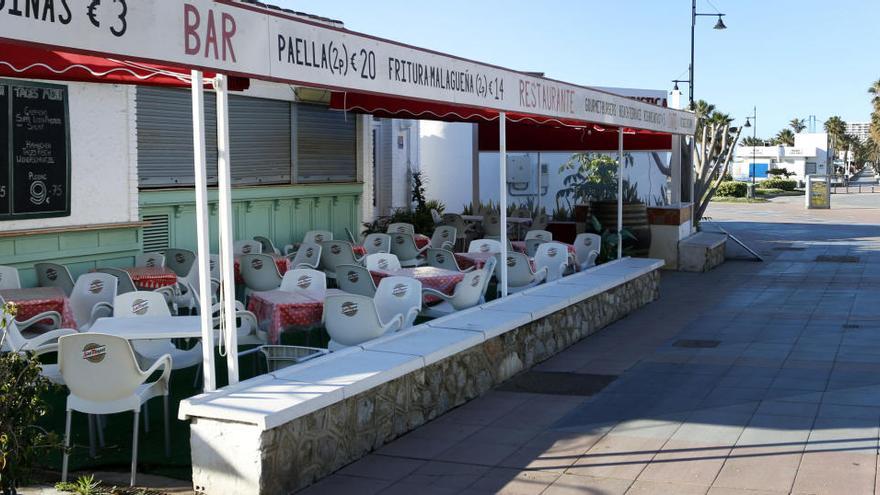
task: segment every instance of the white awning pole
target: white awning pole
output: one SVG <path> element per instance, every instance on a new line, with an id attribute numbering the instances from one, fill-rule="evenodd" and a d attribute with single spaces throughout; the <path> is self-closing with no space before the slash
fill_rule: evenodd
<path id="1" fill-rule="evenodd" d="M 618 138 L 618 199 L 617 222 L 618 241 L 617 250 L 617 258 L 622 259 L 622 247 L 623 237 L 622 233 L 623 227 L 623 175 L 624 171 L 623 136 L 624 136 L 622 126 L 618 131 L 619 135 Z"/>
<path id="2" fill-rule="evenodd" d="M 500 168 L 499 174 L 500 180 L 499 210 L 500 223 L 501 263 L 501 281 L 500 279 L 502 297 L 508 296 L 508 270 L 507 259 L 508 255 L 507 216 L 507 185 L 506 156 L 506 112 L 499 112 L 499 146 Z"/>
<path id="3" fill-rule="evenodd" d="M 212 304 L 209 258 L 210 252 L 207 189 L 206 148 L 204 112 L 203 76 L 201 71 L 192 70 L 191 77 L 194 159 L 194 165 L 197 241 L 197 256 L 196 260 L 199 277 L 199 311 L 202 334 L 203 370 L 203 385 L 205 393 L 216 389 L 214 357 L 214 343 L 213 320 L 211 312 Z"/>
<path id="4" fill-rule="evenodd" d="M 537 151 L 537 187 L 535 204 L 536 210 L 540 215 L 541 199 L 541 184 L 542 174 L 541 157 L 541 153 Z"/>
<path id="5" fill-rule="evenodd" d="M 233 250 L 234 234 L 232 219 L 231 176 L 230 168 L 229 129 L 228 80 L 225 75 L 218 74 L 215 79 L 217 122 L 219 217 L 219 238 L 222 284 L 222 317 L 227 356 L 228 374 L 229 385 L 239 382 L 238 350 L 236 326 L 235 290 Z"/>

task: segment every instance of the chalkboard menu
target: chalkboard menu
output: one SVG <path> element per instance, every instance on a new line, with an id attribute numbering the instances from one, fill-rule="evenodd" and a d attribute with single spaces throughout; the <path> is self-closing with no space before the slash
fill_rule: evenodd
<path id="1" fill-rule="evenodd" d="M 70 212 L 70 162 L 67 88 L 63 86 L 0 79 L 0 220 L 23 218 L 68 216 Z"/>

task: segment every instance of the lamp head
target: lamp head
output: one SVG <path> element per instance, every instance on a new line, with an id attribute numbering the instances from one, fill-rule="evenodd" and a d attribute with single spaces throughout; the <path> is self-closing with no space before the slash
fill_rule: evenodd
<path id="1" fill-rule="evenodd" d="M 748 128 L 752 127 L 752 124 L 750 122 L 750 118 L 747 118 L 747 120 L 743 127 Z"/>
<path id="2" fill-rule="evenodd" d="M 673 91 L 679 91 L 678 81 L 674 81 L 674 84 Z"/>
<path id="3" fill-rule="evenodd" d="M 718 16 L 718 20 L 714 27 L 715 30 L 723 30 L 727 29 L 727 28 L 723 21 L 722 16 L 720 13 Z"/>

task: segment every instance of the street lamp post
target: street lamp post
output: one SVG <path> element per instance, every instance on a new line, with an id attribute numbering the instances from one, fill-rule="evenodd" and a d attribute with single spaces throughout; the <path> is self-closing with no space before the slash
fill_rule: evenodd
<path id="1" fill-rule="evenodd" d="M 726 15 L 722 13 L 697 13 L 697 7 L 696 0 L 692 0 L 691 19 L 692 17 L 691 30 L 690 59 L 689 72 L 689 100 L 690 107 L 694 108 L 694 66 L 695 50 L 694 46 L 695 38 L 695 28 L 697 17 L 704 16 L 717 16 L 718 20 L 713 28 L 717 30 L 723 30 L 727 28 L 723 21 L 722 17 Z"/>
<path id="2" fill-rule="evenodd" d="M 752 184 L 754 189 L 756 174 L 756 144 L 757 140 L 756 135 L 756 122 L 757 118 L 756 113 L 756 105 L 753 109 L 753 115 L 747 117 L 746 123 L 744 125 L 745 129 L 751 127 L 753 130 L 753 158 L 750 173 L 752 180 Z"/>

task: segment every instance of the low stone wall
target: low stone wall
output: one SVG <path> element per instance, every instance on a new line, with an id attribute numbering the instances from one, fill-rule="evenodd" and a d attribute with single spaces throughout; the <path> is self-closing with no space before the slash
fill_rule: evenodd
<path id="1" fill-rule="evenodd" d="M 679 242 L 679 268 L 682 271 L 695 272 L 707 272 L 724 263 L 727 237 L 722 234 L 700 232 L 689 237 Z"/>
<path id="2" fill-rule="evenodd" d="M 252 482 L 258 485 L 260 494 L 287 494 L 305 487 L 402 435 L 454 408 L 487 392 L 493 387 L 549 358 L 582 339 L 658 298 L 660 273 L 655 270 L 612 289 L 589 298 L 425 367 L 277 427 L 259 433 L 256 428 L 246 428 L 247 432 L 260 435 L 259 439 L 252 438 L 244 450 L 259 452 L 260 469 L 243 471 L 260 473 Z M 192 423 L 193 438 L 210 442 L 200 432 L 200 421 Z M 201 466 L 216 473 L 223 472 L 221 465 Z M 215 426 L 202 433 L 216 432 Z M 194 465 L 194 480 L 199 476 Z M 249 456 L 243 450 L 242 459 Z"/>

